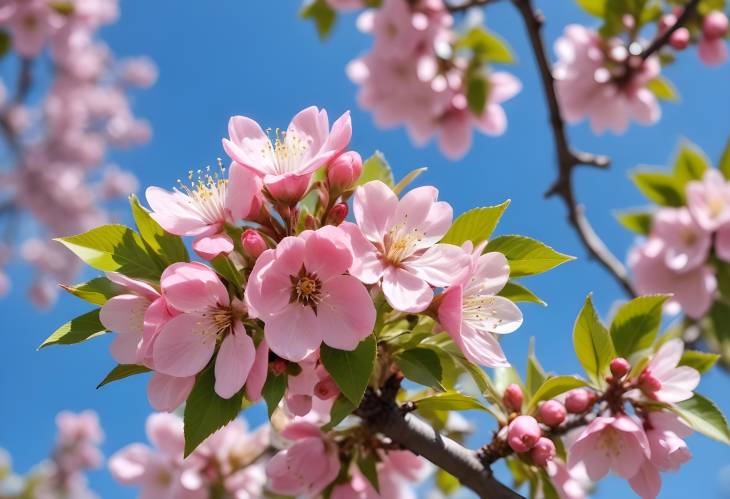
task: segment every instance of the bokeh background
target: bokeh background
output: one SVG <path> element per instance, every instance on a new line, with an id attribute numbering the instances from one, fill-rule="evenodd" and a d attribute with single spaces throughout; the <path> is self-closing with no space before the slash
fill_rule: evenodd
<path id="1" fill-rule="evenodd" d="M 357 108 L 354 85 L 345 77 L 345 63 L 369 47 L 371 39 L 354 29 L 354 15 L 343 16 L 326 44 L 319 41 L 312 24 L 298 20 L 299 0 L 187 2 L 169 0 L 121 2 L 121 21 L 101 33 L 119 55 L 149 54 L 159 65 L 160 79 L 154 88 L 137 94 L 135 105 L 141 115 L 149 119 L 155 132 L 152 142 L 145 147 L 111 158 L 133 170 L 143 185 L 171 186 L 190 169 L 208 165 L 224 154 L 220 144 L 230 115 L 243 114 L 256 118 L 264 127 L 285 127 L 293 113 L 311 104 L 326 108 L 333 118 L 348 109 L 353 112 L 353 147 L 365 157 L 376 149 L 383 151 L 398 177 L 419 166 L 430 168 L 418 182 L 436 185 L 458 213 L 475 206 L 495 204 L 511 197 L 512 203 L 496 232 L 525 234 L 542 240 L 561 251 L 577 256 L 578 260 L 527 282 L 550 306 L 524 305 L 525 323 L 517 333 L 503 339 L 508 356 L 522 370 L 530 336 L 536 338 L 536 351 L 546 370 L 577 372 L 579 367 L 572 351 L 572 323 L 587 293 L 593 292 L 597 307 L 605 316 L 624 295 L 607 274 L 588 258 L 565 220 L 565 210 L 559 200 L 542 198 L 555 174 L 552 138 L 548 130 L 545 104 L 523 27 L 514 8 L 506 2 L 487 8 L 486 24 L 507 39 L 519 58 L 511 69 L 525 84 L 522 93 L 506 104 L 510 128 L 500 138 L 477 137 L 469 154 L 456 164 L 443 158 L 433 144 L 421 150 L 412 146 L 403 130 L 377 130 L 368 113 Z M 109 337 L 72 347 L 53 347 L 37 353 L 36 348 L 57 326 L 89 308 L 81 301 L 64 295 L 50 311 L 37 311 L 23 295 L 30 278 L 26 267 L 10 267 L 14 289 L 0 304 L 0 445 L 12 453 L 16 469 L 23 472 L 48 453 L 54 437 L 54 415 L 60 410 L 96 409 L 107 432 L 103 449 L 107 456 L 130 442 L 145 440 L 144 421 L 150 411 L 145 395 L 146 380 L 139 376 L 98 390 L 94 387 L 114 364 L 108 353 Z M 650 128 L 632 126 L 626 135 L 593 136 L 585 123 L 569 129 L 576 147 L 612 156 L 611 171 L 578 170 L 577 191 L 594 226 L 615 253 L 623 257 L 633 238 L 615 222 L 612 211 L 644 203 L 626 174 L 639 164 L 666 165 L 683 136 L 697 144 L 716 162 L 730 131 L 730 65 L 712 69 L 702 65 L 691 48 L 666 73 L 681 92 L 681 102 L 663 105 L 662 121 Z M 695 435 L 688 440 L 695 457 L 676 474 L 664 474 L 663 498 L 730 497 L 730 448 Z M 547 15 L 545 34 L 551 46 L 567 23 L 593 23 L 569 0 L 537 2 Z M 730 375 L 716 370 L 704 378 L 699 390 L 730 413 Z M 104 469 L 90 474 L 91 486 L 103 498 L 132 498 L 137 491 L 118 487 Z M 600 499 L 632 496 L 626 482 L 607 478 L 594 495 Z M 244 415 L 253 426 L 260 424 L 266 414 L 259 406 Z M 476 444 L 489 438 L 491 425 L 482 423 L 472 440 Z M 119 205 L 118 217 L 127 223 L 126 207 Z"/>

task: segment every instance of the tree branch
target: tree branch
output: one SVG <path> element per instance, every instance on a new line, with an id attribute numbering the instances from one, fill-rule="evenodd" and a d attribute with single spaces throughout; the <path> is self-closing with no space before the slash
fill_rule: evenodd
<path id="1" fill-rule="evenodd" d="M 455 5 L 449 4 L 446 5 L 447 10 L 451 13 L 455 13 L 464 12 L 472 8 L 478 7 L 482 7 L 490 4 L 498 2 L 500 0 L 467 0 L 463 2 Z"/>
<path id="2" fill-rule="evenodd" d="M 583 208 L 576 200 L 574 192 L 572 174 L 575 168 L 582 165 L 605 169 L 609 167 L 610 161 L 608 157 L 580 151 L 572 150 L 568 140 L 554 85 L 554 81 L 541 34 L 541 28 L 544 21 L 542 14 L 534 10 L 531 0 L 512 0 L 523 18 L 537 63 L 544 93 L 548 106 L 550 122 L 554 138 L 558 165 L 558 177 L 546 193 L 546 197 L 557 195 L 562 199 L 568 211 L 568 220 L 591 257 L 597 260 L 613 277 L 629 296 L 635 296 L 626 269 L 617 257 L 613 255 L 596 233 L 585 216 Z"/>
<path id="3" fill-rule="evenodd" d="M 681 14 L 677 18 L 673 25 L 660 35 L 656 37 L 653 41 L 647 48 L 643 50 L 640 56 L 642 60 L 645 60 L 655 53 L 667 44 L 675 31 L 684 25 L 689 18 L 696 10 L 700 0 L 690 0 L 686 5 Z"/>

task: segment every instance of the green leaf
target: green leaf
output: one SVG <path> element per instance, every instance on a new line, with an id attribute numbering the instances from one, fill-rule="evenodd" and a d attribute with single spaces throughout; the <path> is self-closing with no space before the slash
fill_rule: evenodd
<path id="1" fill-rule="evenodd" d="M 547 304 L 526 287 L 518 283 L 512 281 L 508 281 L 498 295 L 509 299 L 514 302 L 531 302 L 546 306 Z"/>
<path id="2" fill-rule="evenodd" d="M 102 387 L 109 383 L 135 375 L 152 371 L 147 367 L 142 365 L 128 364 L 120 364 L 113 368 L 101 382 L 97 385 L 97 389 Z"/>
<path id="3" fill-rule="evenodd" d="M 563 375 L 547 378 L 530 400 L 527 411 L 528 413 L 536 409 L 539 402 L 545 400 L 551 399 L 570 390 L 586 386 L 586 382 L 576 376 Z"/>
<path id="4" fill-rule="evenodd" d="M 427 171 L 427 167 L 423 167 L 416 169 L 412 170 L 393 187 L 393 192 L 398 195 L 411 183 L 419 176 L 423 173 Z"/>
<path id="5" fill-rule="evenodd" d="M 376 339 L 372 334 L 361 342 L 354 351 L 347 351 L 335 349 L 323 344 L 320 350 L 320 358 L 326 370 L 331 376 L 343 394 L 352 402 L 354 406 L 358 406 L 368 385 L 369 379 L 374 367 L 376 354 Z"/>
<path id="6" fill-rule="evenodd" d="M 465 34 L 456 44 L 456 49 L 467 49 L 472 51 L 475 57 L 480 58 L 483 62 L 504 63 L 510 63 L 515 62 L 509 45 L 503 39 L 481 27 L 474 27 Z"/>
<path id="7" fill-rule="evenodd" d="M 483 369 L 460 355 L 458 356 L 452 355 L 453 359 L 464 368 L 466 372 L 470 375 L 483 396 L 491 403 L 495 404 L 499 404 L 501 399 L 501 394 L 494 385 Z"/>
<path id="8" fill-rule="evenodd" d="M 507 200 L 499 205 L 471 209 L 457 217 L 449 230 L 440 242 L 461 246 L 465 242 L 470 240 L 475 246 L 488 239 L 496 227 L 502 215 L 511 202 Z"/>
<path id="9" fill-rule="evenodd" d="M 662 308 L 669 295 L 646 295 L 634 299 L 622 305 L 618 310 L 610 326 L 610 335 L 617 355 L 628 359 L 634 353 L 650 347 L 653 343 L 660 327 L 662 316 Z"/>
<path id="10" fill-rule="evenodd" d="M 561 264 L 574 259 L 574 257 L 559 253 L 543 243 L 525 236 L 508 235 L 498 237 L 490 241 L 486 247 L 485 252 L 497 251 L 503 253 L 508 260 L 510 267 L 510 277 L 518 277 L 539 274 L 549 270 Z"/>
<path id="11" fill-rule="evenodd" d="M 675 102 L 679 100 L 678 94 L 674 85 L 666 77 L 659 76 L 646 83 L 647 88 L 660 100 Z"/>
<path id="12" fill-rule="evenodd" d="M 262 397 L 265 401 L 267 405 L 268 414 L 270 418 L 284 396 L 288 382 L 288 376 L 284 374 L 275 375 L 270 373 L 267 377 L 266 381 L 262 389 Z"/>
<path id="13" fill-rule="evenodd" d="M 494 381 L 494 385 L 496 390 L 499 395 L 498 400 L 501 400 L 503 394 L 507 386 L 513 384 L 519 385 L 524 390 L 524 385 L 518 373 L 515 368 L 510 366 L 511 367 L 498 367 L 493 369 Z"/>
<path id="14" fill-rule="evenodd" d="M 730 179 L 730 138 L 728 138 L 720 159 L 718 164 L 718 168 L 723 174 L 726 179 Z"/>
<path id="15" fill-rule="evenodd" d="M 243 401 L 243 389 L 229 399 L 224 399 L 215 393 L 214 388 L 215 381 L 214 376 L 214 368 L 210 366 L 200 373 L 192 390 L 186 401 L 184 412 L 184 427 L 185 447 L 184 458 L 189 455 L 210 435 L 237 417 L 241 410 Z"/>
<path id="16" fill-rule="evenodd" d="M 527 361 L 526 376 L 526 387 L 528 399 L 535 393 L 544 382 L 547 377 L 534 352 L 534 337 L 530 338 L 529 352 Z"/>
<path id="17" fill-rule="evenodd" d="M 88 302 L 99 306 L 103 305 L 111 298 L 125 292 L 124 288 L 114 283 L 105 277 L 98 277 L 87 282 L 70 286 L 61 284 L 60 287 L 66 291 Z"/>
<path id="18" fill-rule="evenodd" d="M 366 456 L 358 455 L 357 465 L 363 475 L 373 487 L 376 492 L 380 493 L 377 466 L 376 468 L 377 462 L 373 453 L 370 453 Z"/>
<path id="19" fill-rule="evenodd" d="M 678 365 L 691 367 L 695 369 L 700 373 L 704 373 L 710 370 L 720 358 L 720 355 L 712 353 L 690 350 L 685 350 Z"/>
<path id="20" fill-rule="evenodd" d="M 414 348 L 400 353 L 396 355 L 396 362 L 405 377 L 417 383 L 443 391 L 442 378 L 443 374 L 442 370 L 442 366 L 438 356 L 434 351 L 423 348 Z"/>
<path id="21" fill-rule="evenodd" d="M 93 268 L 103 271 L 116 271 L 132 278 L 155 280 L 159 279 L 163 268 L 148 254 L 140 236 L 131 229 L 122 225 L 113 224 L 100 226 L 82 234 L 55 239 L 73 252 L 82 260 Z"/>
<path id="22" fill-rule="evenodd" d="M 392 188 L 394 185 L 393 173 L 382 152 L 376 151 L 371 157 L 364 161 L 362 173 L 357 183 L 358 186 L 374 180 L 378 180 L 381 181 Z"/>
<path id="23" fill-rule="evenodd" d="M 615 356 L 614 349 L 609 333 L 601 321 L 592 303 L 591 297 L 589 294 L 575 322 L 573 333 L 573 342 L 576 355 L 590 380 L 596 385 L 600 386 L 603 382 L 603 377 L 611 361 Z"/>
<path id="24" fill-rule="evenodd" d="M 417 409 L 421 409 L 427 411 L 450 411 L 479 410 L 487 412 L 491 412 L 487 407 L 477 400 L 466 395 L 456 392 L 444 392 L 419 398 L 413 401 Z"/>
<path id="25" fill-rule="evenodd" d="M 617 220 L 626 228 L 640 235 L 648 235 L 651 229 L 653 218 L 652 213 L 646 212 L 634 212 L 628 211 L 617 213 L 616 216 Z"/>
<path id="26" fill-rule="evenodd" d="M 481 116 L 483 113 L 487 103 L 490 85 L 488 80 L 482 75 L 477 72 L 472 72 L 468 76 L 466 82 L 466 90 L 467 104 L 471 112 L 476 116 Z"/>
<path id="27" fill-rule="evenodd" d="M 684 186 L 688 182 L 694 180 L 701 180 L 706 172 L 710 167 L 709 162 L 702 151 L 694 144 L 685 141 L 680 148 L 674 163 L 674 176 L 680 186 Z"/>
<path id="28" fill-rule="evenodd" d="M 129 199 L 136 225 L 142 239 L 147 246 L 160 260 L 164 268 L 176 262 L 189 262 L 189 256 L 183 241 L 179 236 L 168 233 L 153 219 L 148 211 L 140 205 L 138 198 L 133 194 Z"/>
<path id="29" fill-rule="evenodd" d="M 449 473 L 441 469 L 437 469 L 435 476 L 435 484 L 441 493 L 447 496 L 454 494 L 460 487 L 461 485 L 458 479 Z"/>
<path id="30" fill-rule="evenodd" d="M 685 204 L 685 199 L 683 190 L 674 177 L 658 172 L 636 172 L 632 174 L 632 179 L 641 192 L 650 200 L 662 206 L 680 207 Z"/>
<path id="31" fill-rule="evenodd" d="M 712 402 L 699 394 L 695 393 L 691 399 L 678 403 L 673 408 L 681 417 L 687 421 L 694 430 L 718 441 L 730 445 L 730 430 L 726 419 L 718 407 Z"/>
<path id="32" fill-rule="evenodd" d="M 243 288 L 243 277 L 240 271 L 236 268 L 234 263 L 225 255 L 219 255 L 209 262 L 218 274 L 225 278 L 228 282 L 234 285 L 239 290 Z"/>
<path id="33" fill-rule="evenodd" d="M 73 344 L 82 342 L 105 333 L 106 329 L 101 323 L 99 317 L 100 309 L 96 309 L 75 318 L 61 326 L 42 343 L 38 348 L 41 349 L 54 344 Z"/>
<path id="34" fill-rule="evenodd" d="M 300 12 L 300 17 L 304 19 L 312 19 L 314 22 L 320 39 L 326 39 L 330 34 L 336 20 L 337 14 L 329 5 L 326 0 L 314 0 L 304 6 Z"/>
<path id="35" fill-rule="evenodd" d="M 606 0 L 576 0 L 576 2 L 583 10 L 592 15 L 600 18 L 604 17 L 605 8 Z"/>
<path id="36" fill-rule="evenodd" d="M 4 57 L 9 51 L 12 45 L 12 40 L 8 32 L 3 30 L 4 31 L 0 31 L 0 59 Z"/>
<path id="37" fill-rule="evenodd" d="M 351 415 L 356 408 L 344 395 L 340 394 L 332 406 L 330 413 L 330 422 L 323 426 L 322 430 L 326 432 L 330 431 L 348 416 Z"/>
<path id="38" fill-rule="evenodd" d="M 67 1 L 57 1 L 59 2 L 54 2 L 50 4 L 53 9 L 60 14 L 66 16 L 73 14 L 74 10 L 74 3 Z"/>

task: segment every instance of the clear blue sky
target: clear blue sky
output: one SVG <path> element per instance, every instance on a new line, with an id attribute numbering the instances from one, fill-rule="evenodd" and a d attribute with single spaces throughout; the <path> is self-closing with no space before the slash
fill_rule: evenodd
<path id="1" fill-rule="evenodd" d="M 525 34 L 514 9 L 508 4 L 488 8 L 487 23 L 501 33 L 518 53 L 519 62 L 512 70 L 524 83 L 524 91 L 506 105 L 509 121 L 508 133 L 498 138 L 478 137 L 470 153 L 457 164 L 445 160 L 434 146 L 416 150 L 402 130 L 382 131 L 374 127 L 369 115 L 356 107 L 355 88 L 345 77 L 344 64 L 368 46 L 370 39 L 354 30 L 354 16 L 344 17 L 329 42 L 320 44 L 312 26 L 298 19 L 299 0 L 188 2 L 160 0 L 153 2 L 122 1 L 122 20 L 103 33 L 115 52 L 125 55 L 150 54 L 160 66 L 160 80 L 153 89 L 137 95 L 136 108 L 153 123 L 154 139 L 148 146 L 113 158 L 136 173 L 143 184 L 170 187 L 185 171 L 212 163 L 224 154 L 220 145 L 229 115 L 249 114 L 266 126 L 285 126 L 296 111 L 311 104 L 326 108 L 333 117 L 348 109 L 353 110 L 353 147 L 365 155 L 380 148 L 399 176 L 416 167 L 429 166 L 421 181 L 435 185 L 458 213 L 471 207 L 513 200 L 497 232 L 534 236 L 579 259 L 543 276 L 527 282 L 550 306 L 526 305 L 524 327 L 503 341 L 509 356 L 521 368 L 529 337 L 536 336 L 537 353 L 546 369 L 573 373 L 579 370 L 571 346 L 572 323 L 587 293 L 592 291 L 600 312 L 605 315 L 622 293 L 600 268 L 590 262 L 565 221 L 565 211 L 559 200 L 544 200 L 542 195 L 555 175 L 552 139 L 548 132 L 545 106 Z M 3 360 L 0 364 L 0 446 L 10 449 L 19 470 L 26 470 L 49 451 L 54 432 L 53 417 L 60 409 L 97 409 L 108 435 L 103 448 L 107 456 L 129 442 L 144 440 L 144 421 L 149 411 L 144 392 L 146 380 L 139 378 L 95 390 L 95 385 L 113 365 L 106 337 L 75 347 L 53 347 L 37 353 L 35 348 L 57 325 L 89 308 L 80 301 L 64 296 L 50 312 L 38 312 L 25 301 L 21 291 L 30 279 L 25 268 L 12 268 L 16 291 L 0 303 Z M 627 135 L 594 137 L 585 125 L 571 127 L 570 135 L 577 147 L 613 156 L 611 171 L 578 171 L 577 190 L 595 227 L 617 254 L 624 255 L 633 238 L 612 219 L 611 210 L 642 204 L 642 200 L 627 178 L 627 172 L 638 164 L 665 165 L 683 135 L 700 145 L 713 159 L 718 157 L 730 129 L 730 65 L 711 70 L 698 62 L 694 50 L 689 50 L 667 74 L 682 92 L 681 103 L 664 105 L 662 121 L 652 128 L 632 127 Z M 666 474 L 662 497 L 724 497 L 718 477 L 719 469 L 730 464 L 730 448 L 696 435 L 688 442 L 696 457 L 677 474 Z M 548 18 L 545 33 L 551 45 L 567 22 L 592 22 L 569 1 L 539 1 Z M 714 372 L 703 380 L 700 391 L 716 400 L 730 414 L 729 376 Z M 135 492 L 118 487 L 104 471 L 91 474 L 91 485 L 104 498 L 131 498 Z M 602 483 L 595 497 L 610 498 L 629 496 L 628 486 L 617 480 Z M 261 420 L 261 410 L 248 414 L 255 424 Z"/>

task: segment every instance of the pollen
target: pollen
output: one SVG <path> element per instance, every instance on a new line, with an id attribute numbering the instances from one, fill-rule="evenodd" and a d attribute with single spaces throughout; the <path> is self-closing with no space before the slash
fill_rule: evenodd
<path id="1" fill-rule="evenodd" d="M 295 172 L 302 163 L 311 147 L 313 140 L 309 137 L 302 138 L 295 131 L 283 131 L 277 127 L 273 136 L 271 136 L 271 129 L 267 129 L 267 133 L 271 138 L 262 148 L 260 152 L 263 159 L 269 162 L 273 170 L 277 174 L 281 174 Z"/>

